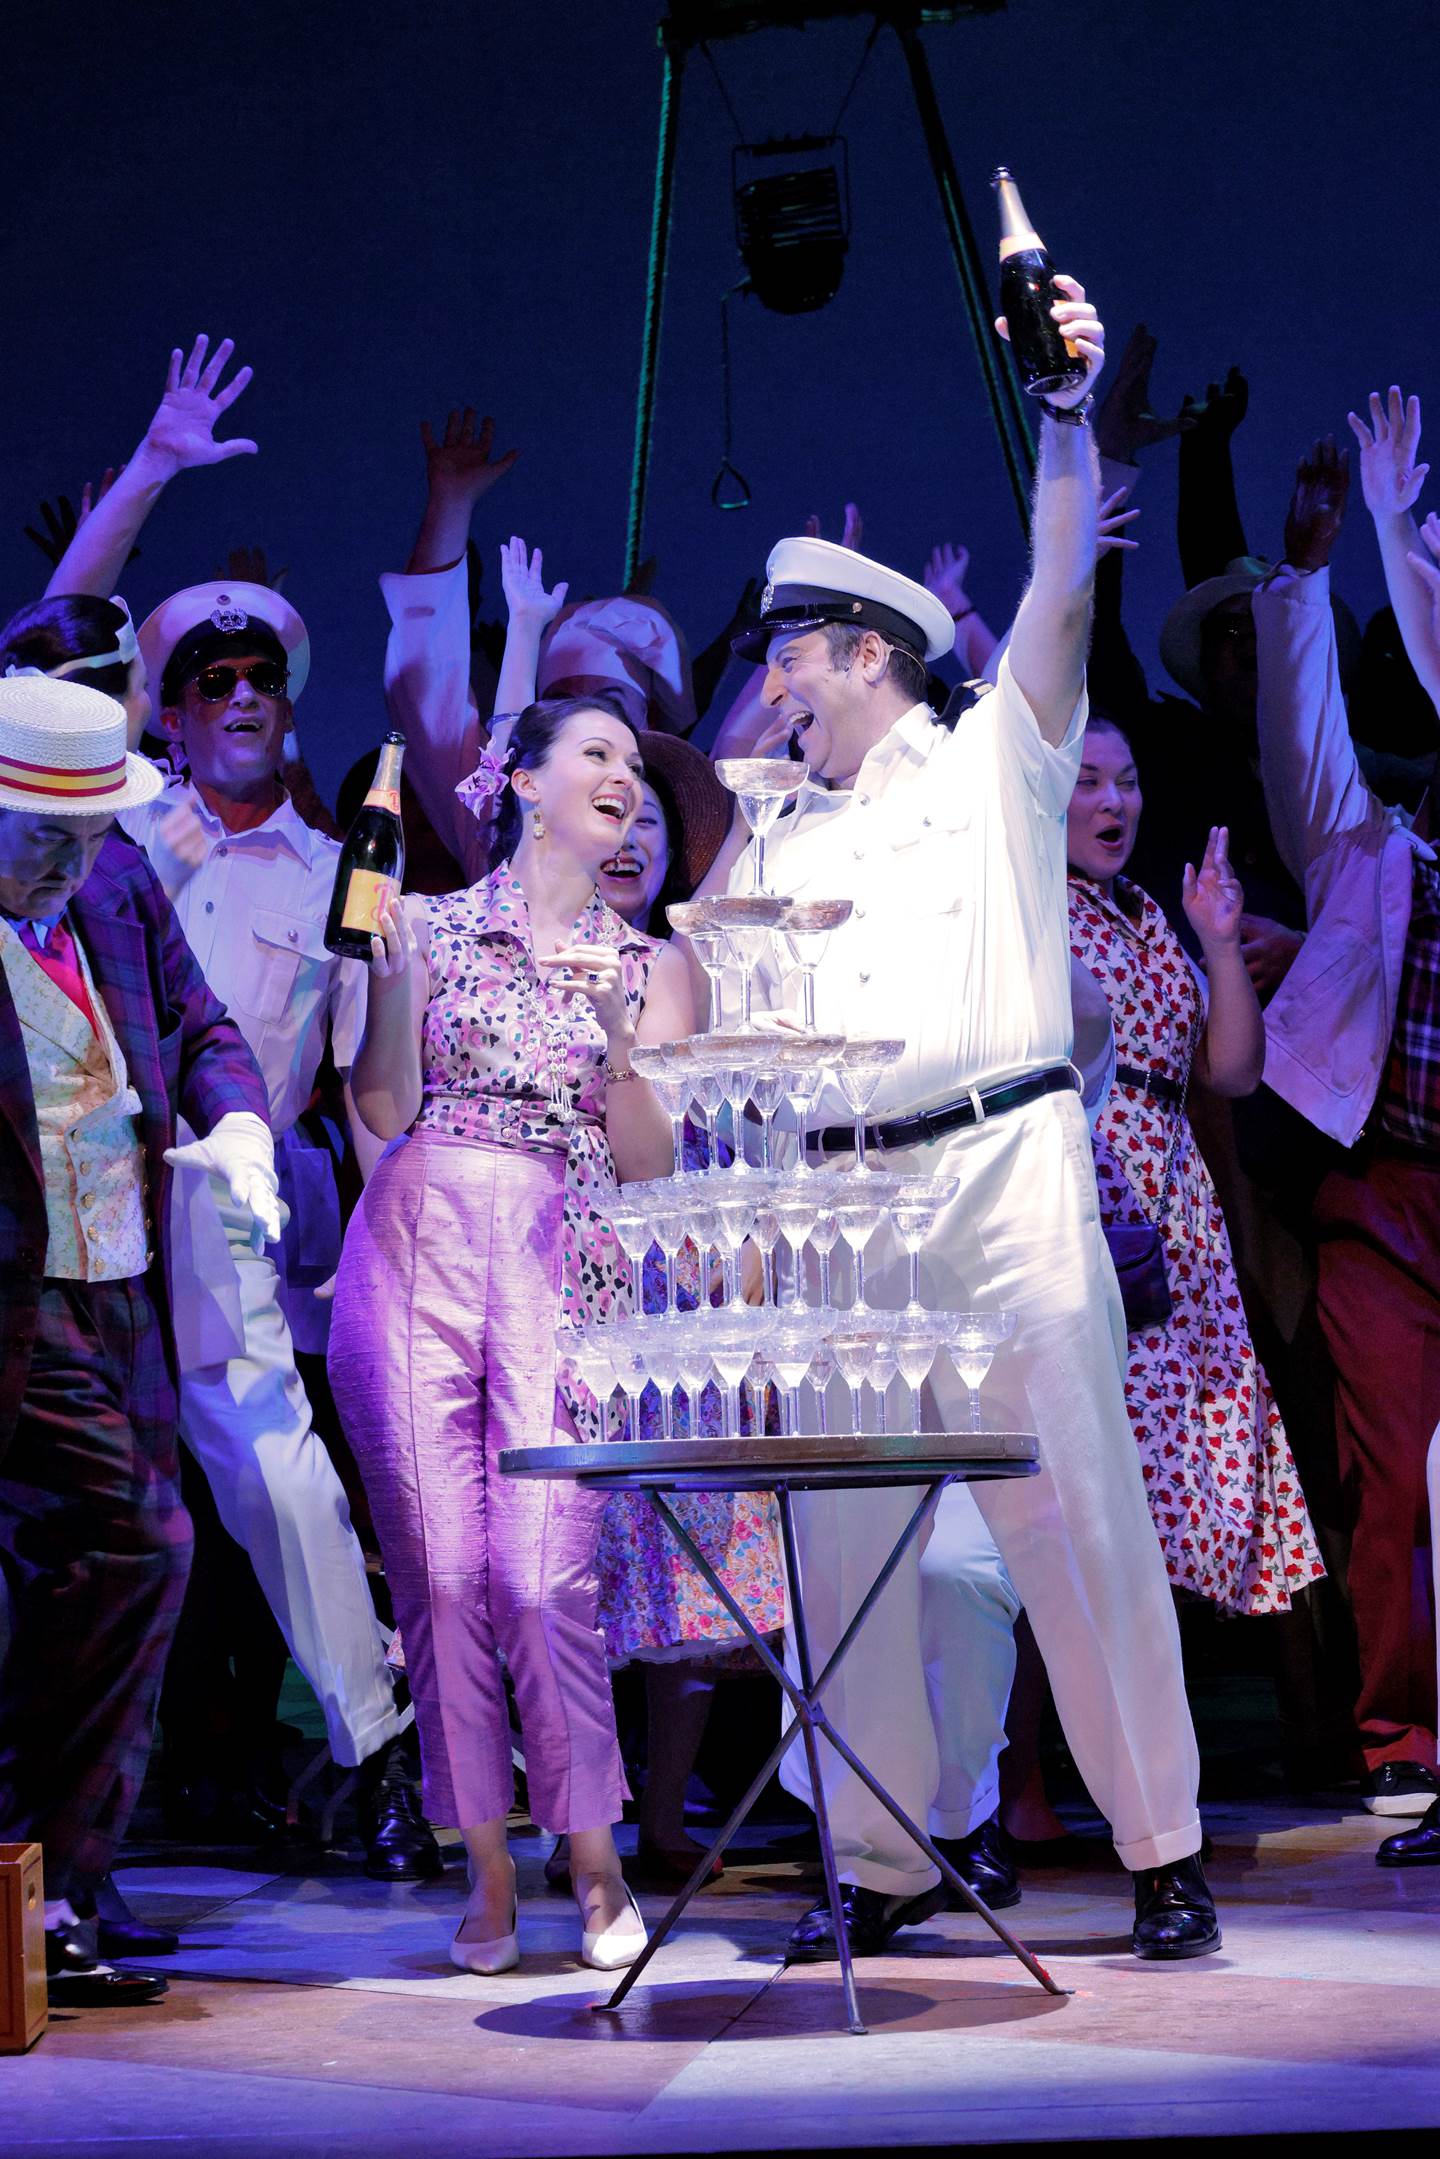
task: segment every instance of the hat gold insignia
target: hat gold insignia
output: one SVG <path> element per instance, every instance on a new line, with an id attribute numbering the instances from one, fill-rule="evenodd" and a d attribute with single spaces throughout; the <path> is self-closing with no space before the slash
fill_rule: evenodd
<path id="1" fill-rule="evenodd" d="M 223 634 L 236 634 L 245 630 L 249 625 L 249 617 L 243 609 L 233 602 L 230 595 L 222 593 L 217 595 L 216 604 L 211 613 L 210 620 L 217 631 Z"/>

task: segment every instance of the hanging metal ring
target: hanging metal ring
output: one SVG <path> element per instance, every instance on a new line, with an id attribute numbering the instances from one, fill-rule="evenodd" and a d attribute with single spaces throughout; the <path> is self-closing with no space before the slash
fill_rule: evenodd
<path id="1" fill-rule="evenodd" d="M 741 510 L 750 507 L 753 499 L 749 482 L 727 457 L 722 460 L 711 489 L 711 502 L 716 509 L 724 511 Z"/>

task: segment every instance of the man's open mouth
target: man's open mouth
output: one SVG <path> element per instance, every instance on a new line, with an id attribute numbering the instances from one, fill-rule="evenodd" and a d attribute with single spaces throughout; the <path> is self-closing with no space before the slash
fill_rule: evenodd
<path id="1" fill-rule="evenodd" d="M 247 718 L 238 718 L 226 723 L 225 731 L 228 735 L 247 734 L 260 734 L 263 730 L 262 720 Z"/>

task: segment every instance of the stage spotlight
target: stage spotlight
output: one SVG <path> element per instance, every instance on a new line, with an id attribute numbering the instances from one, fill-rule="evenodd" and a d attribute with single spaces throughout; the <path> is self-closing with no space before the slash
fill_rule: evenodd
<path id="1" fill-rule="evenodd" d="M 801 136 L 736 147 L 732 161 L 737 240 L 747 273 L 747 287 L 769 310 L 786 315 L 815 311 L 827 304 L 839 289 L 848 250 L 850 224 L 847 153 L 843 137 Z"/>

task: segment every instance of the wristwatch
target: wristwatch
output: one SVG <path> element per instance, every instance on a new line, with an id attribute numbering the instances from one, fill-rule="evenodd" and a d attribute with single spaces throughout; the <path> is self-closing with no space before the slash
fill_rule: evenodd
<path id="1" fill-rule="evenodd" d="M 1060 407 L 1045 399 L 1040 400 L 1042 411 L 1057 424 L 1078 427 L 1089 424 L 1095 401 L 1093 392 L 1090 392 L 1074 407 Z"/>

